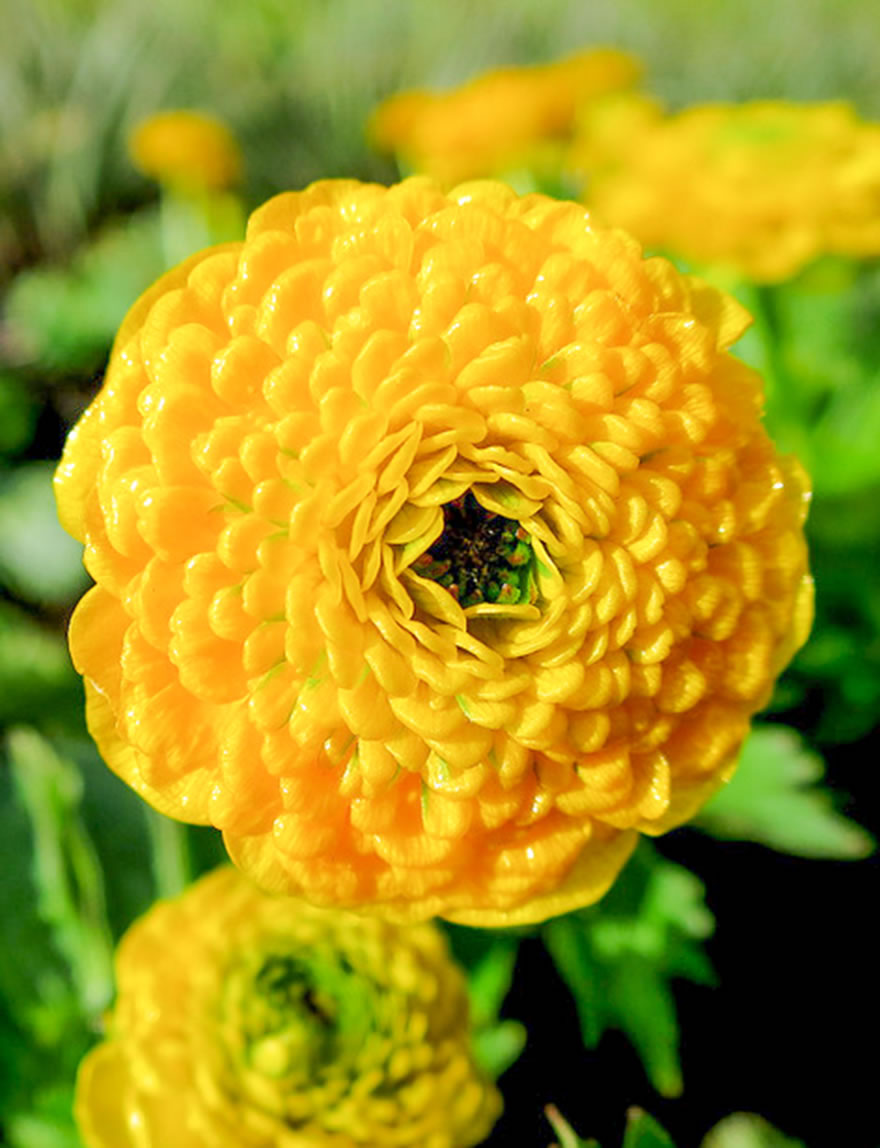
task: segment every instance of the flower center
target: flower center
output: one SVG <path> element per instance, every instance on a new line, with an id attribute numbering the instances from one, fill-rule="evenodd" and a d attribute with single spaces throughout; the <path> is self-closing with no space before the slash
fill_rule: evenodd
<path id="1" fill-rule="evenodd" d="M 281 951 L 264 954 L 257 964 L 233 974 L 227 982 L 225 1011 L 231 1043 L 240 1049 L 249 1068 L 263 1076 L 277 1079 L 295 1074 L 309 1077 L 326 1065 L 346 1060 L 362 1043 L 375 1024 L 373 991 L 340 954 L 318 948 L 294 954 Z"/>
<path id="2" fill-rule="evenodd" d="M 414 564 L 414 570 L 421 577 L 435 581 L 449 591 L 462 607 L 474 606 L 484 602 L 502 605 L 516 605 L 533 602 L 535 598 L 535 561 L 532 546 L 527 533 L 518 521 L 486 510 L 468 490 L 464 495 L 443 506 L 444 528 L 439 538 Z"/>

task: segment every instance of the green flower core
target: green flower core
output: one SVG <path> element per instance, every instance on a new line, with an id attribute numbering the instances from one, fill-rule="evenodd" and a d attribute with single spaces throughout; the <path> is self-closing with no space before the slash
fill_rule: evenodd
<path id="1" fill-rule="evenodd" d="M 279 951 L 263 953 L 255 965 L 236 969 L 226 982 L 225 1017 L 244 1062 L 257 1073 L 274 1078 L 295 1076 L 314 1078 L 322 1068 L 337 1067 L 354 1057 L 375 1026 L 376 1018 L 374 987 L 353 969 L 345 957 L 334 951 L 317 948 L 294 953 Z"/>
<path id="2" fill-rule="evenodd" d="M 464 495 L 443 506 L 444 528 L 439 538 L 414 562 L 414 572 L 443 586 L 464 608 L 485 602 L 502 605 L 517 605 L 534 602 L 535 597 L 534 580 L 535 560 L 531 543 L 526 532 L 519 522 L 485 509 L 468 490 Z"/>

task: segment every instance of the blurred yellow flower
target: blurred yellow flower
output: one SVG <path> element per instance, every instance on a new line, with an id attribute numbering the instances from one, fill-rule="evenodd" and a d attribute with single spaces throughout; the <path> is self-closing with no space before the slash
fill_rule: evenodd
<path id="1" fill-rule="evenodd" d="M 85 562 L 95 581 L 71 620 L 70 649 L 86 683 L 89 726 L 108 764 L 156 808 L 171 816 L 221 827 L 232 859 L 267 888 L 301 893 L 316 903 L 367 906 L 400 918 L 439 915 L 474 924 L 533 921 L 595 901 L 613 880 L 641 832 L 659 834 L 687 818 L 730 775 L 751 717 L 809 628 L 811 601 L 803 531 L 807 484 L 795 461 L 779 458 L 761 425 L 761 379 L 725 351 L 749 320 L 736 302 L 641 252 L 626 235 L 593 226 L 584 208 L 482 182 L 444 194 L 424 178 L 389 188 L 332 180 L 272 199 L 252 216 L 245 242 L 204 251 L 161 279 L 134 307 L 120 331 L 102 390 L 70 437 L 55 481 L 62 523 L 85 544 Z"/>
<path id="2" fill-rule="evenodd" d="M 880 255 L 880 125 L 861 121 L 845 103 L 803 104 L 774 101 L 694 106 L 669 117 L 646 98 L 632 97 L 609 102 L 586 117 L 581 141 L 574 145 L 574 167 L 582 167 L 588 176 L 586 202 L 604 222 L 627 229 L 646 245 L 679 255 L 698 264 L 719 266 L 754 281 L 771 282 L 791 277 L 810 261 L 825 253 L 864 256 Z"/>
<path id="3" fill-rule="evenodd" d="M 206 876 L 177 899 L 156 904 L 123 938 L 117 956 L 118 995 L 109 1038 L 86 1055 L 78 1076 L 74 1111 L 86 1148 L 364 1148 L 467 1148 L 486 1137 L 502 1107 L 497 1091 L 476 1067 L 470 1051 L 466 992 L 462 976 L 450 958 L 443 934 L 431 924 L 401 927 L 338 910 L 328 910 L 264 895 L 233 869 L 223 867 Z"/>
<path id="4" fill-rule="evenodd" d="M 640 74 L 640 65 L 631 55 L 612 49 L 594 49 L 551 64 L 492 70 L 449 92 L 438 93 L 422 90 L 405 91 L 388 99 L 374 112 L 367 131 L 378 149 L 397 154 L 410 169 L 429 175 L 446 185 L 477 177 L 501 174 L 519 167 L 542 162 L 545 151 L 570 136 L 578 108 L 588 101 L 633 84 Z"/>
<path id="5" fill-rule="evenodd" d="M 241 175 L 242 159 L 237 141 L 225 123 L 212 115 L 194 110 L 171 110 L 154 114 L 137 125 L 129 139 L 129 149 L 133 163 L 141 173 L 164 184 L 190 191 L 220 191 L 237 183 Z"/>

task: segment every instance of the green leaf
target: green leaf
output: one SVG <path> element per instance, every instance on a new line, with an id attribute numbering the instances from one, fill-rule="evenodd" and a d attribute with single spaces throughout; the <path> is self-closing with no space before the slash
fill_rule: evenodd
<path id="1" fill-rule="evenodd" d="M 20 466 L 0 476 L 0 580 L 17 595 L 31 602 L 64 603 L 74 598 L 87 587 L 89 580 L 82 564 L 82 546 L 65 533 L 58 522 L 52 488 L 54 463 L 35 462 Z"/>
<path id="2" fill-rule="evenodd" d="M 12 776 L 19 799 L 28 813 L 33 837 L 33 871 L 39 916 L 49 928 L 56 948 L 68 963 L 84 1017 L 95 1018 L 108 1006 L 113 994 L 113 945 L 106 914 L 103 877 L 100 863 L 80 815 L 83 787 L 81 775 L 74 764 L 58 755 L 49 742 L 34 730 L 22 727 L 10 731 L 7 744 Z"/>
<path id="3" fill-rule="evenodd" d="M 157 816 L 142 799 L 105 765 L 91 739 L 83 735 L 75 738 L 58 739 L 54 742 L 61 756 L 75 764 L 83 785 L 80 813 L 83 825 L 99 856 L 104 880 L 107 915 L 113 937 L 118 938 L 129 925 L 149 908 L 156 895 L 151 858 L 151 840 L 148 824 L 149 816 Z M 219 835 L 217 831 L 193 827 L 195 831 Z"/>
<path id="4" fill-rule="evenodd" d="M 479 1026 L 493 1023 L 510 988 L 517 954 L 517 944 L 512 938 L 494 939 L 479 961 L 472 966 L 468 974 L 468 984 L 471 1006 L 471 1018 L 474 1025 Z"/>
<path id="5" fill-rule="evenodd" d="M 730 783 L 716 795 L 695 820 L 694 824 L 720 838 L 758 842 L 780 851 L 810 858 L 855 859 L 867 856 L 873 850 L 873 841 L 867 832 L 834 809 L 830 793 L 819 785 L 825 772 L 821 757 L 806 746 L 797 732 L 787 727 L 766 725 L 754 728 L 744 747 L 736 773 Z"/>
<path id="6" fill-rule="evenodd" d="M 682 1095 L 683 1082 L 678 1053 L 679 1031 L 670 982 L 665 970 L 637 955 L 628 954 L 621 959 L 612 977 L 607 978 L 608 999 L 605 1008 L 622 1021 L 621 1025 L 639 1054 L 650 1080 L 661 1095 L 672 1097 Z"/>
<path id="7" fill-rule="evenodd" d="M 759 1116 L 751 1113 L 738 1112 L 724 1118 L 708 1133 L 702 1142 L 701 1148 L 806 1148 L 806 1144 L 802 1141 L 788 1137 Z"/>
<path id="8" fill-rule="evenodd" d="M 108 997 L 109 942 L 94 914 L 95 895 L 77 896 L 75 905 L 66 905 L 64 889 L 69 873 L 79 873 L 78 885 L 87 888 L 92 881 L 75 842 L 71 850 L 70 839 L 80 837 L 74 769 L 32 730 L 18 730 L 2 747 L 5 756 L 0 769 L 0 870 L 3 874 L 3 895 L 0 901 L 0 1105 L 7 1138 L 20 1148 L 69 1144 L 72 1131 L 69 1090 L 78 1063 L 94 1039 L 98 1015 Z M 80 961 L 76 971 L 67 957 L 72 953 Z M 88 939 L 87 933 L 98 934 L 99 947 Z M 82 923 L 71 919 L 82 910 Z"/>
<path id="9" fill-rule="evenodd" d="M 0 899 L 0 931 L 4 940 L 0 947 L 0 1113 L 30 1106 L 33 1085 L 45 1079 L 45 1069 L 54 1070 L 58 1050 L 69 1047 L 71 1034 L 80 1024 L 79 1004 L 64 963 L 52 945 L 51 931 L 37 913 L 31 867 L 32 834 L 24 809 L 14 798 L 11 775 L 5 765 L 0 770 L 0 868 L 3 874 L 3 895 Z"/>
<path id="10" fill-rule="evenodd" d="M 543 940 L 574 998 L 585 1046 L 595 1047 L 606 1029 L 616 1028 L 626 1033 L 635 1047 L 654 1086 L 664 1095 L 675 1096 L 683 1091 L 678 1055 L 678 1028 L 671 982 L 677 976 L 710 985 L 715 977 L 701 942 L 713 931 L 714 921 L 704 902 L 700 880 L 686 870 L 662 859 L 648 843 L 643 842 L 610 892 L 599 905 L 547 922 L 542 931 Z"/>
<path id="11" fill-rule="evenodd" d="M 674 1142 L 653 1117 L 640 1109 L 632 1108 L 627 1114 L 627 1124 L 622 1148 L 675 1148 Z"/>
<path id="12" fill-rule="evenodd" d="M 496 1079 L 516 1061 L 525 1046 L 526 1030 L 520 1022 L 509 1019 L 499 1020 L 499 1012 L 510 988 L 520 939 L 514 933 L 489 931 L 444 923 L 454 955 L 467 972 L 473 1049 L 477 1060 L 491 1078 Z"/>

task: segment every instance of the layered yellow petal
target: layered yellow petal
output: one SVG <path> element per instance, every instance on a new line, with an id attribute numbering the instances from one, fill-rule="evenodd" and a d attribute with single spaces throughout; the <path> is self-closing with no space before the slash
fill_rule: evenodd
<path id="1" fill-rule="evenodd" d="M 594 901 L 614 878 L 639 832 L 660 833 L 689 817 L 732 772 L 748 724 L 809 629 L 811 597 L 803 529 L 809 487 L 799 466 L 777 455 L 761 425 L 762 381 L 727 352 L 748 317 L 722 293 L 642 254 L 627 236 L 597 227 L 584 209 L 483 181 L 446 193 L 418 178 L 389 188 L 332 180 L 272 200 L 253 215 L 245 242 L 199 254 L 150 290 L 123 324 L 102 389 L 70 438 L 56 480 L 62 520 L 85 544 L 85 562 L 98 583 L 76 611 L 69 639 L 75 663 L 86 680 L 90 727 L 108 764 L 160 811 L 222 829 L 231 857 L 267 888 L 410 920 L 437 914 L 478 924 L 528 921 Z"/>
<path id="2" fill-rule="evenodd" d="M 230 867 L 209 874 L 175 900 L 159 903 L 124 936 L 117 955 L 118 997 L 107 1037 L 84 1058 L 78 1073 L 74 1113 L 86 1148 L 296 1148 L 300 1146 L 403 1148 L 467 1148 L 486 1137 L 501 1108 L 500 1095 L 476 1067 L 470 1050 L 466 988 L 439 930 L 430 924 L 402 927 L 338 910 L 320 910 L 299 901 L 268 897 Z"/>

